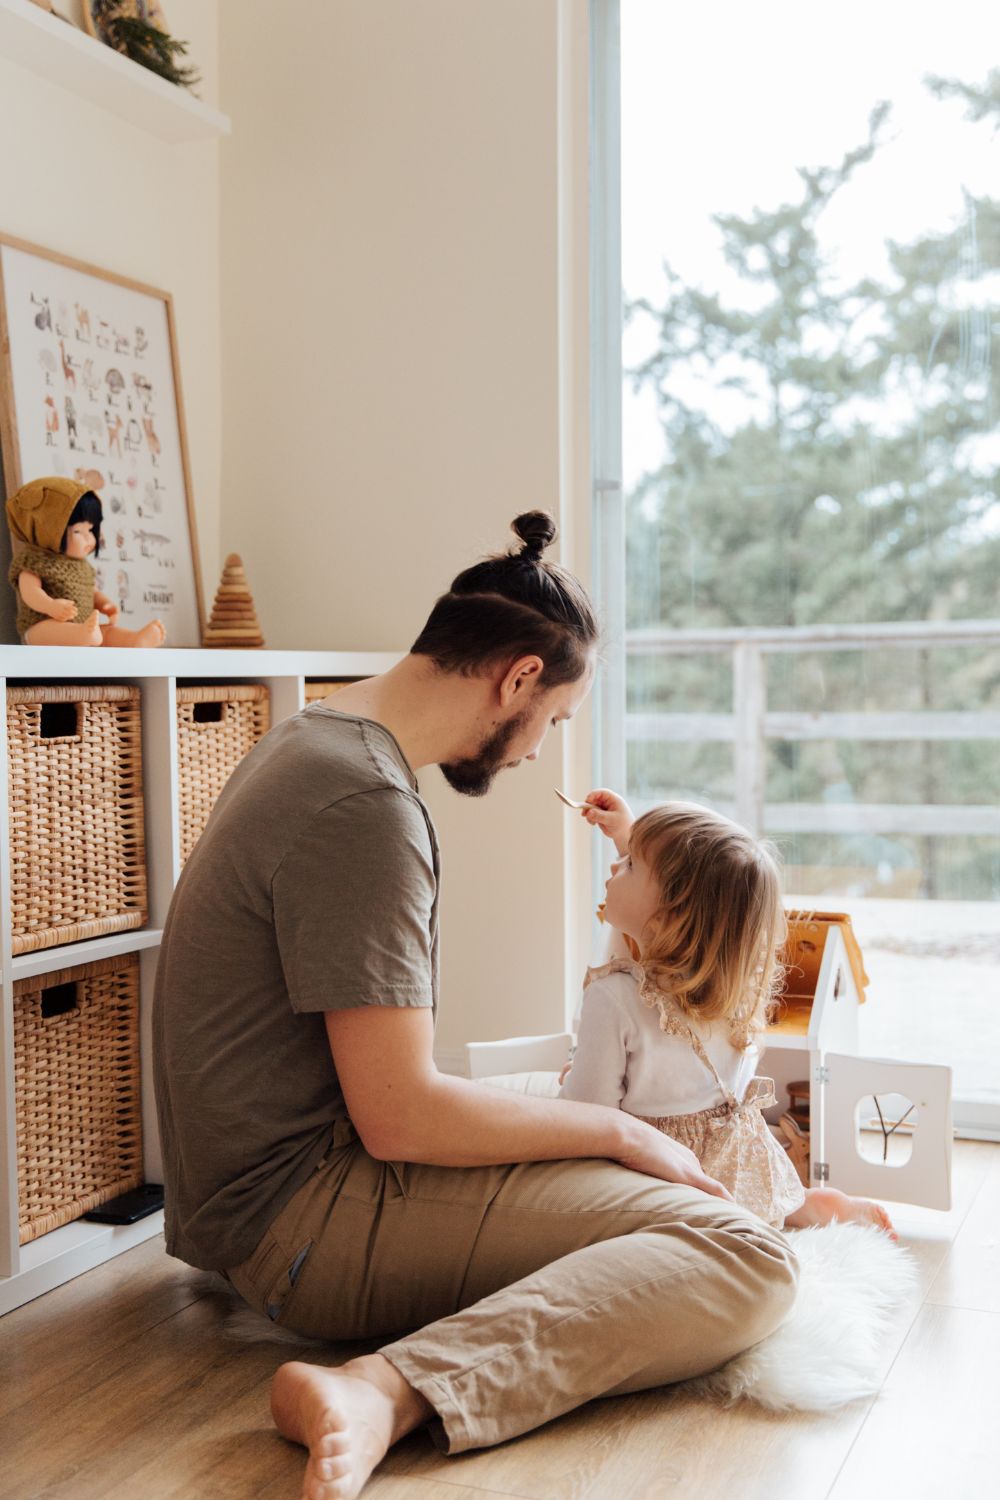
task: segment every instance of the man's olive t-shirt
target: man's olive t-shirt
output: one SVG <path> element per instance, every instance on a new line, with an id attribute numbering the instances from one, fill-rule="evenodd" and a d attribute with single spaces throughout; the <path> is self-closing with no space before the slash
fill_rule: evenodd
<path id="1" fill-rule="evenodd" d="M 438 848 L 433 824 L 402 751 L 384 726 L 316 704 L 277 726 L 242 760 L 220 797 L 175 889 L 159 952 L 154 1009 L 154 1075 L 165 1179 L 167 1252 L 203 1269 L 231 1268 L 249 1257 L 272 1220 L 320 1162 L 331 1142 L 333 1123 L 347 1116 L 326 1033 L 323 1012 L 361 1006 L 436 1007 L 438 987 Z"/>

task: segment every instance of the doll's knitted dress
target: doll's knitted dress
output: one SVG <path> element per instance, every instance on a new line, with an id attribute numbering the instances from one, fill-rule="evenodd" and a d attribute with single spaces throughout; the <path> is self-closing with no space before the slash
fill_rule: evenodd
<path id="1" fill-rule="evenodd" d="M 22 598 L 16 583 L 20 574 L 25 571 L 37 574 L 45 593 L 54 599 L 60 598 L 71 599 L 76 605 L 76 613 L 69 623 L 82 623 L 94 610 L 95 574 L 90 562 L 28 545 L 24 547 L 12 560 L 7 577 L 16 590 L 18 604 L 16 620 L 17 631 L 23 637 L 32 626 L 50 617 L 31 608 Z"/>

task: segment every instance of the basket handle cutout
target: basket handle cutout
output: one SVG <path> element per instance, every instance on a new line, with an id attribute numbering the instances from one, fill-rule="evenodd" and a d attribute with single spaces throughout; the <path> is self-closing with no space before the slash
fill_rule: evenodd
<path id="1" fill-rule="evenodd" d="M 41 1015 L 43 1020 L 70 1013 L 78 1009 L 78 986 L 76 982 L 71 981 L 55 985 L 41 991 Z"/>
<path id="2" fill-rule="evenodd" d="M 194 723 L 218 723 L 222 721 L 224 703 L 220 702 L 195 702 L 192 706 L 192 719 Z"/>
<path id="3" fill-rule="evenodd" d="M 40 738 L 46 739 L 57 738 L 79 738 L 81 733 L 80 716 L 81 704 L 70 702 L 45 702 L 40 705 Z"/>

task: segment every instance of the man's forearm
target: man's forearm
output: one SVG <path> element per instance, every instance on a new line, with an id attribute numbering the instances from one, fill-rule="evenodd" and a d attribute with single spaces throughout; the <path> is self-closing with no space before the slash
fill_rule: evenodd
<path id="1" fill-rule="evenodd" d="M 435 1072 L 403 1105 L 395 1098 L 386 1113 L 392 1124 L 364 1144 L 378 1158 L 454 1167 L 468 1167 L 513 1162 L 588 1157 L 622 1158 L 634 1147 L 641 1125 L 625 1112 L 604 1106 L 528 1096 Z"/>

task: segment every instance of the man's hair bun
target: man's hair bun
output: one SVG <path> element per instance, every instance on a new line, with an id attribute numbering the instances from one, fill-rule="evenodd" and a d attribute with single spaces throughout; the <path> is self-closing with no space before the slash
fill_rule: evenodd
<path id="1" fill-rule="evenodd" d="M 439 598 L 410 652 L 428 657 L 443 671 L 472 676 L 481 674 L 502 660 L 508 664 L 525 655 L 537 654 L 544 662 L 544 681 L 548 689 L 581 678 L 591 664 L 599 636 L 598 625 L 585 589 L 571 573 L 542 555 L 558 534 L 554 519 L 545 512 L 535 510 L 518 515 L 510 525 L 522 546 L 486 556 L 456 576 L 448 592 Z"/>
<path id="2" fill-rule="evenodd" d="M 511 528 L 523 544 L 519 555 L 528 559 L 536 561 L 540 560 L 544 551 L 556 539 L 557 529 L 554 520 L 548 513 L 540 511 L 531 511 L 517 516 L 511 524 Z"/>

